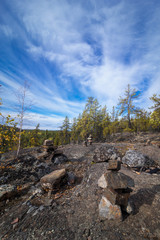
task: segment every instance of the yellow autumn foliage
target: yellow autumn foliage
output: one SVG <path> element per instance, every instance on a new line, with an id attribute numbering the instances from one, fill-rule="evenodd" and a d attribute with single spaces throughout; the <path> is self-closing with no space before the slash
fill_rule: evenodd
<path id="1" fill-rule="evenodd" d="M 18 138 L 18 134 L 17 127 L 16 129 L 17 123 L 16 124 L 15 119 L 11 117 L 11 115 L 6 116 L 8 117 L 3 117 L 1 113 L 0 115 L 3 119 L 3 123 L 4 124 L 0 125 L 0 153 L 3 153 L 8 151 L 15 150 L 17 145 Z"/>

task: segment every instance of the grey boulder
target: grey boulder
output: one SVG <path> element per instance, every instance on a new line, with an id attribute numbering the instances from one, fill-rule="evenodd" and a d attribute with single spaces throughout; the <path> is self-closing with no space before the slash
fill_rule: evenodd
<path id="1" fill-rule="evenodd" d="M 122 163 L 124 163 L 128 165 L 130 167 L 149 167 L 153 165 L 154 165 L 154 161 L 150 159 L 146 156 L 141 153 L 134 150 L 128 150 L 125 155 L 122 159 Z"/>

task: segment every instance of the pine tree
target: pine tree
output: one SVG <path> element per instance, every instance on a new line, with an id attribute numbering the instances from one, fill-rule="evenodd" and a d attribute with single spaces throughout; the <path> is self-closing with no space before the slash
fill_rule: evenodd
<path id="1" fill-rule="evenodd" d="M 149 98 L 154 102 L 154 106 L 151 107 L 151 109 L 154 109 L 156 111 L 160 111 L 160 93 L 158 98 L 157 95 L 157 94 L 153 94 L 153 96 Z"/>
<path id="2" fill-rule="evenodd" d="M 119 102 L 119 107 L 120 111 L 119 115 L 123 115 L 127 117 L 128 123 L 128 128 L 132 128 L 131 120 L 131 116 L 134 114 L 136 114 L 139 110 L 134 104 L 133 106 L 133 101 L 139 97 L 139 92 L 134 89 L 131 89 L 129 83 L 126 90 L 125 89 L 124 97 L 120 97 Z"/>
<path id="3" fill-rule="evenodd" d="M 70 124 L 68 116 L 66 116 L 61 127 L 60 126 L 62 133 L 63 144 L 67 144 L 70 143 Z"/>
<path id="4" fill-rule="evenodd" d="M 76 143 L 76 142 L 78 139 L 77 123 L 77 119 L 75 118 L 73 118 L 73 122 L 71 128 L 71 142 Z"/>
<path id="5" fill-rule="evenodd" d="M 30 139 L 31 145 L 32 146 L 39 146 L 40 144 L 40 136 L 41 134 L 39 128 L 40 124 L 37 124 L 36 128 L 32 131 L 31 136 L 31 141 Z"/>
<path id="6" fill-rule="evenodd" d="M 153 94 L 153 95 L 150 99 L 152 100 L 154 104 L 154 105 L 150 108 L 155 110 L 151 113 L 150 119 L 150 122 L 152 129 L 159 131 L 160 131 L 160 94 L 158 98 L 157 95 L 158 94 Z"/>

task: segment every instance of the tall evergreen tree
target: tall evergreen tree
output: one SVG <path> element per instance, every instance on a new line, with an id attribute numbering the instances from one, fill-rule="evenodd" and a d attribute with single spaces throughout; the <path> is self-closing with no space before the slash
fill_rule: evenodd
<path id="1" fill-rule="evenodd" d="M 78 139 L 77 125 L 77 119 L 75 118 L 74 117 L 73 122 L 71 128 L 71 140 L 73 143 L 77 143 L 76 142 Z"/>
<path id="2" fill-rule="evenodd" d="M 40 144 L 40 136 L 41 134 L 39 129 L 40 125 L 39 122 L 36 127 L 31 133 L 31 138 L 30 143 L 31 141 L 31 146 L 39 146 Z"/>
<path id="3" fill-rule="evenodd" d="M 158 98 L 157 95 L 157 94 L 153 94 L 153 96 L 149 98 L 153 101 L 154 105 L 150 108 L 153 109 L 156 111 L 160 111 L 160 93 Z"/>
<path id="4" fill-rule="evenodd" d="M 139 96 L 139 92 L 134 89 L 131 89 L 129 83 L 126 90 L 125 89 L 124 97 L 120 97 L 118 106 L 119 104 L 120 113 L 118 114 L 122 115 L 127 116 L 128 123 L 128 127 L 130 128 L 132 127 L 131 120 L 131 116 L 139 111 L 139 109 L 133 104 L 134 100 L 138 98 Z"/>
<path id="5" fill-rule="evenodd" d="M 61 127 L 60 127 L 62 132 L 63 144 L 68 144 L 70 141 L 70 124 L 68 116 L 66 116 Z"/>

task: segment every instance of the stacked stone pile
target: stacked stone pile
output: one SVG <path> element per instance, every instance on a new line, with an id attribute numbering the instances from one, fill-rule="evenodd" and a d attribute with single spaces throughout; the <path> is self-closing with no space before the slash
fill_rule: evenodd
<path id="1" fill-rule="evenodd" d="M 119 171 L 121 167 L 121 162 L 116 160 L 109 160 L 108 165 L 108 171 L 104 174 L 101 177 L 98 181 L 98 185 L 102 188 L 104 189 L 104 193 L 100 202 L 99 207 L 99 215 L 101 219 L 109 219 L 107 220 L 113 219 L 122 220 L 123 216 L 122 215 L 122 210 L 128 213 L 132 213 L 132 208 L 129 201 L 130 193 L 132 191 L 131 187 L 134 187 L 134 180 L 128 176 L 120 172 Z"/>
<path id="2" fill-rule="evenodd" d="M 52 140 L 48 140 L 48 139 L 44 141 L 43 146 L 43 151 L 46 152 L 50 152 L 54 151 L 53 142 Z"/>

